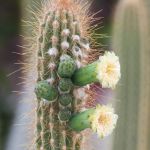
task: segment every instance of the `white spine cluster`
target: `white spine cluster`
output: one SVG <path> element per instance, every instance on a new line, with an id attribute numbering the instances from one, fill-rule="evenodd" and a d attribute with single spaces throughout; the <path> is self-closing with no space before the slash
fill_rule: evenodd
<path id="1" fill-rule="evenodd" d="M 43 50 L 45 46 L 43 42 L 41 45 L 42 50 Z"/>
<path id="2" fill-rule="evenodd" d="M 54 29 L 58 29 L 59 28 L 59 24 L 58 21 L 54 21 L 53 23 L 53 27 Z"/>
<path id="3" fill-rule="evenodd" d="M 60 13 L 57 9 L 55 16 L 57 18 L 61 17 L 60 16 Z"/>
<path id="4" fill-rule="evenodd" d="M 65 19 L 61 22 L 64 24 L 67 24 L 68 23 L 67 19 Z"/>
<path id="5" fill-rule="evenodd" d="M 59 39 L 55 36 L 52 36 L 52 42 L 53 44 L 57 44 L 58 40 Z"/>
<path id="6" fill-rule="evenodd" d="M 80 39 L 79 35 L 72 35 L 72 40 L 75 42 L 79 42 L 80 40 Z"/>
<path id="7" fill-rule="evenodd" d="M 84 89 L 82 88 L 77 88 L 79 89 L 74 89 L 73 92 L 73 94 L 76 100 L 81 99 L 82 99 L 82 98 L 85 94 Z"/>
<path id="8" fill-rule="evenodd" d="M 65 41 L 62 43 L 61 44 L 63 50 L 67 50 L 69 47 L 69 43 Z"/>
<path id="9" fill-rule="evenodd" d="M 43 64 L 44 62 L 44 57 L 37 57 L 40 59 L 40 63 Z"/>
<path id="10" fill-rule="evenodd" d="M 48 16 L 47 21 L 49 22 L 51 20 L 51 16 Z"/>
<path id="11" fill-rule="evenodd" d="M 72 51 L 74 55 L 74 56 L 79 57 L 77 56 L 82 56 L 82 52 L 80 48 L 75 46 L 74 46 L 72 50 Z"/>
<path id="12" fill-rule="evenodd" d="M 56 64 L 54 63 L 49 63 L 48 67 L 52 70 L 54 70 L 56 68 Z"/>
<path id="13" fill-rule="evenodd" d="M 44 118 L 42 117 L 40 117 L 40 119 L 41 125 L 43 122 Z"/>
<path id="14" fill-rule="evenodd" d="M 88 58 L 87 53 L 86 55 L 83 51 L 82 56 L 84 58 Z"/>
<path id="15" fill-rule="evenodd" d="M 63 145 L 62 150 L 66 150 L 67 148 L 68 147 L 64 146 Z"/>
<path id="16" fill-rule="evenodd" d="M 49 84 L 50 82 L 50 85 L 54 85 L 53 84 L 55 80 L 54 78 L 50 78 L 46 80 Z"/>
<path id="17" fill-rule="evenodd" d="M 65 29 L 63 30 L 61 35 L 65 37 L 69 36 L 70 32 L 69 29 Z"/>
<path id="18" fill-rule="evenodd" d="M 77 59 L 75 61 L 78 69 L 82 67 L 82 63 Z"/>
<path id="19" fill-rule="evenodd" d="M 47 35 L 46 34 L 46 30 L 43 31 L 43 36 Z"/>
<path id="20" fill-rule="evenodd" d="M 76 29 L 75 28 L 77 24 L 76 20 L 75 22 L 71 23 L 70 25 L 72 29 Z"/>
<path id="21" fill-rule="evenodd" d="M 58 50 L 54 47 L 48 50 L 50 51 L 46 52 L 51 56 L 56 56 L 58 54 Z"/>
<path id="22" fill-rule="evenodd" d="M 42 147 L 40 147 L 40 150 L 44 150 L 44 148 Z"/>
<path id="23" fill-rule="evenodd" d="M 90 49 L 89 43 L 85 44 L 81 43 L 79 44 L 87 50 L 91 50 Z"/>
<path id="24" fill-rule="evenodd" d="M 72 58 L 68 55 L 65 54 L 61 56 L 60 59 L 61 60 L 67 58 Z"/>

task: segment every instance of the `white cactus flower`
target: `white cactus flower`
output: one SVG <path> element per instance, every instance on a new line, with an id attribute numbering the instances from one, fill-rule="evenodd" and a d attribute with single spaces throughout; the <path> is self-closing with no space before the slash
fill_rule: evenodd
<path id="1" fill-rule="evenodd" d="M 100 62 L 98 63 L 96 68 L 95 71 L 96 72 L 98 73 L 96 77 L 96 78 L 100 80 L 100 84 L 101 83 L 103 88 L 107 88 L 108 87 L 114 89 L 121 76 L 120 70 L 120 66 L 119 59 L 115 54 L 114 52 L 105 52 L 104 56 L 100 56 L 99 58 Z"/>
<path id="2" fill-rule="evenodd" d="M 100 136 L 102 139 L 106 136 L 107 136 L 112 133 L 113 130 L 116 126 L 117 121 L 118 117 L 118 115 L 116 114 L 114 114 L 114 109 L 112 108 L 110 102 L 107 106 L 103 105 L 104 106 L 97 105 L 96 109 L 92 115 L 91 114 L 89 120 L 91 121 L 92 125 L 91 124 L 92 130 L 93 132 L 97 132 L 99 138 Z"/>

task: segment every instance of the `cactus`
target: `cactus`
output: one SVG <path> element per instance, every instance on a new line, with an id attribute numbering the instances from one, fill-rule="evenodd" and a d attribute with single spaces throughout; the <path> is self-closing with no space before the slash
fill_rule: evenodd
<path id="1" fill-rule="evenodd" d="M 76 150 L 84 148 L 86 139 L 86 128 L 92 128 L 92 132 L 97 132 L 99 137 L 103 138 L 112 132 L 116 124 L 117 118 L 110 104 L 103 106 L 97 105 L 97 107 L 83 111 L 84 110 L 95 105 L 95 100 L 99 95 L 89 90 L 87 84 L 96 82 L 100 82 L 104 88 L 109 87 L 114 88 L 121 76 L 120 71 L 119 59 L 115 55 L 114 53 L 107 52 L 97 60 L 97 56 L 101 53 L 93 48 L 98 45 L 91 37 L 96 34 L 94 32 L 95 29 L 91 29 L 90 23 L 98 19 L 93 18 L 94 15 L 89 16 L 87 13 L 88 3 L 82 4 L 78 0 L 74 2 L 71 0 L 49 0 L 42 3 L 43 9 L 41 10 L 36 7 L 39 13 L 33 12 L 37 20 L 32 24 L 35 30 L 33 32 L 35 38 L 29 38 L 35 45 L 30 48 L 30 53 L 32 49 L 32 56 L 30 60 L 30 63 L 36 71 L 37 77 L 34 90 L 36 97 L 33 98 L 36 99 L 36 119 L 34 124 L 35 128 L 35 137 L 34 146 L 30 147 L 30 149 L 34 148 L 37 150 Z M 88 118 L 84 120 L 88 125 L 82 125 L 80 130 L 77 129 L 84 115 Z M 29 71 L 29 78 L 33 74 L 29 67 L 26 71 Z M 90 88 L 97 89 L 96 85 L 92 84 Z M 89 105 L 85 104 L 88 102 L 88 96 L 90 100 Z M 103 131 L 106 125 L 108 125 L 107 130 Z M 36 58 L 37 66 L 33 62 Z M 94 111 L 87 115 L 90 110 Z M 94 77 L 90 75 L 94 72 Z M 82 84 L 75 84 L 80 82 Z M 78 123 L 75 122 L 79 119 Z"/>
<path id="2" fill-rule="evenodd" d="M 149 117 L 149 106 L 150 106 L 148 93 L 147 90 L 149 91 L 149 73 L 148 75 L 149 67 L 149 62 L 148 64 L 149 59 L 148 55 L 149 51 L 149 38 L 148 31 L 149 33 L 148 20 L 148 16 L 146 11 L 146 7 L 142 0 L 124 0 L 119 3 L 116 13 L 115 18 L 114 31 L 114 35 L 112 40 L 113 48 L 117 53 L 120 57 L 120 63 L 123 69 L 121 71 L 122 77 L 120 81 L 121 85 L 116 91 L 116 99 L 121 100 L 121 103 L 117 102 L 116 107 L 117 114 L 119 114 L 119 118 L 116 131 L 115 129 L 114 144 L 113 149 L 116 150 L 142 150 L 140 149 L 148 150 L 149 141 L 149 137 L 148 132 L 150 131 L 148 123 Z"/>

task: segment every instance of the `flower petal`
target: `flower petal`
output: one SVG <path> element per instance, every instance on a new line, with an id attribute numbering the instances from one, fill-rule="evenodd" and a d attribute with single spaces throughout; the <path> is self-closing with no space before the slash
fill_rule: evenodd
<path id="1" fill-rule="evenodd" d="M 96 109 L 92 115 L 90 115 L 90 117 L 92 116 L 92 120 L 91 124 L 92 122 L 91 128 L 92 126 L 92 131 L 95 132 L 97 131 L 98 137 L 101 137 L 102 139 L 106 136 L 107 136 L 112 133 L 113 129 L 116 127 L 116 123 L 118 118 L 118 115 L 116 114 L 114 114 L 114 108 L 112 108 L 112 106 L 109 102 L 109 104 L 105 106 L 106 105 L 102 105 L 102 106 L 98 104 L 96 107 Z"/>

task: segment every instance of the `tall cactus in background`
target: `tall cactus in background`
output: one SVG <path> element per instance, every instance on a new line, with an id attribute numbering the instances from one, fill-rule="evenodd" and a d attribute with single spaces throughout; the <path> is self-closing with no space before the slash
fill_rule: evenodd
<path id="1" fill-rule="evenodd" d="M 36 102 L 36 112 L 35 119 L 33 127 L 35 131 L 34 145 L 28 147 L 29 149 L 44 150 L 80 150 L 85 147 L 86 138 L 85 128 L 92 128 L 92 132 L 97 132 L 99 137 L 103 138 L 111 133 L 116 126 L 118 116 L 114 114 L 114 110 L 111 106 L 111 104 L 104 106 L 97 105 L 96 107 L 89 109 L 85 109 L 89 107 L 86 103 L 87 99 L 90 99 L 89 105 L 95 105 L 94 99 L 97 97 L 96 93 L 89 90 L 89 84 L 96 82 L 100 82 L 103 88 L 108 87 L 114 89 L 121 76 L 120 71 L 120 66 L 118 57 L 112 52 L 105 52 L 104 55 L 99 57 L 99 60 L 95 61 L 99 55 L 99 51 L 94 49 L 98 44 L 91 38 L 94 33 L 96 26 L 91 27 L 90 25 L 93 21 L 98 20 L 87 14 L 88 3 L 83 4 L 78 0 L 74 2 L 71 0 L 56 0 L 46 1 L 46 0 L 42 2 L 42 10 L 38 9 L 38 4 L 35 5 L 39 13 L 32 11 L 35 16 L 33 23 L 27 21 L 28 25 L 32 25 L 33 35 L 29 40 L 31 48 L 26 51 L 32 55 L 28 60 L 30 65 L 26 65 L 25 70 L 28 74 L 28 79 L 35 81 L 35 86 L 34 91 L 37 96 L 33 95 L 33 102 Z M 30 89 L 31 94 L 34 89 Z M 92 86 L 93 90 L 95 88 L 93 84 Z M 37 75 L 37 79 L 35 79 L 35 75 Z M 31 69 L 33 66 L 34 70 Z"/>
<path id="2" fill-rule="evenodd" d="M 122 76 L 120 81 L 121 85 L 116 91 L 116 98 L 122 101 L 120 103 L 116 102 L 117 110 L 116 110 L 119 115 L 118 125 L 115 134 L 114 141 L 114 145 L 113 149 L 116 150 L 149 150 L 149 136 L 148 134 L 150 130 L 149 127 L 149 108 L 150 104 L 148 91 L 150 86 L 149 81 L 149 48 L 148 44 L 150 39 L 148 33 L 148 15 L 146 10 L 146 6 L 142 0 L 121 0 L 118 6 L 115 16 L 114 30 L 114 34 L 112 40 L 113 48 L 117 53 L 120 57 L 120 62 L 123 69 L 121 70 Z"/>

